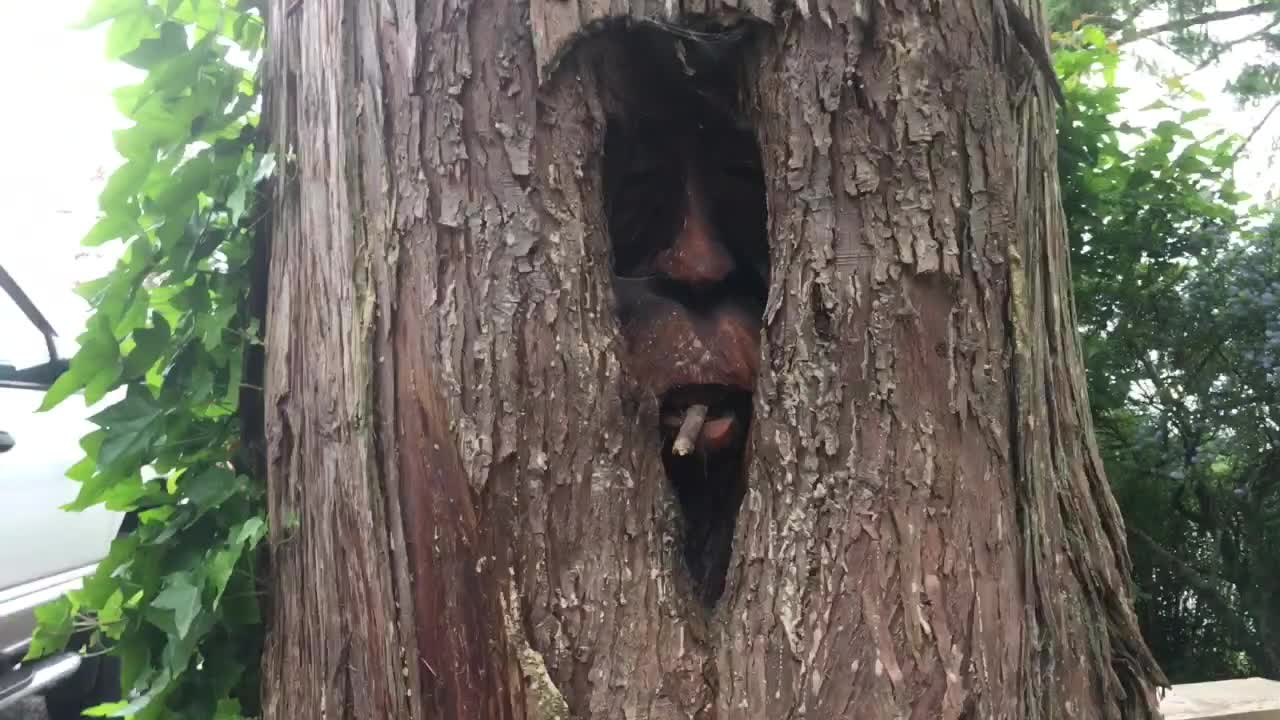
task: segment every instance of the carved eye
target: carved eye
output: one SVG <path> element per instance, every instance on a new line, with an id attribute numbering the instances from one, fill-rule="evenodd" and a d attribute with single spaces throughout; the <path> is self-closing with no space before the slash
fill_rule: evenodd
<path id="1" fill-rule="evenodd" d="M 626 277 L 648 277 L 656 273 L 655 264 L 659 253 L 669 247 L 675 234 L 674 218 L 676 214 L 667 207 L 660 205 L 647 206 L 636 203 L 625 217 L 610 223 L 614 254 L 614 273 Z"/>
<path id="2" fill-rule="evenodd" d="M 658 254 L 669 246 L 674 236 L 679 215 L 681 198 L 679 192 L 682 185 L 678 167 L 664 158 L 651 156 L 640 159 L 625 170 L 612 191 L 608 221 L 612 247 L 615 274 L 627 277 L 644 277 L 655 273 L 654 264 Z"/>
<path id="3" fill-rule="evenodd" d="M 749 153 L 717 155 L 706 159 L 708 183 L 716 224 L 726 245 L 738 260 L 740 269 L 752 276 L 741 278 L 763 293 L 767 291 L 769 261 L 767 235 L 767 216 L 763 168 L 754 147 L 748 147 Z M 723 151 L 727 144 L 722 144 L 719 150 Z"/>

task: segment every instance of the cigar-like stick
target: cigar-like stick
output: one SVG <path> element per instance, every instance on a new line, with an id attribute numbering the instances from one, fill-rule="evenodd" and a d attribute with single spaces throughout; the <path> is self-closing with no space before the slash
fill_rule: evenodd
<path id="1" fill-rule="evenodd" d="M 695 404 L 688 408 L 683 422 L 673 445 L 673 453 L 680 456 L 688 455 L 693 449 L 707 415 L 708 409 L 706 405 Z"/>

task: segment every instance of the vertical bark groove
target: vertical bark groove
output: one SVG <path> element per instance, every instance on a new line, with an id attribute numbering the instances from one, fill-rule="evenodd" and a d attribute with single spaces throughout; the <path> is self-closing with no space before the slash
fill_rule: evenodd
<path id="1" fill-rule="evenodd" d="M 403 673 L 402 632 L 413 633 L 396 609 L 396 571 L 388 558 L 403 557 L 403 548 L 393 547 L 399 516 L 387 513 L 388 488 L 395 489 L 394 477 L 375 472 L 377 451 L 373 434 L 372 291 L 358 247 L 368 241 L 368 231 L 350 220 L 377 209 L 378 198 L 336 178 L 376 177 L 376 168 L 343 139 L 357 126 L 337 87 L 368 89 L 340 36 L 343 24 L 355 20 L 341 2 L 309 4 L 308 11 L 289 18 L 284 2 L 272 7 L 273 136 L 286 157 L 287 175 L 279 185 L 275 209 L 269 314 L 277 320 L 268 327 L 267 400 L 268 476 L 274 585 L 272 628 L 264 662 L 276 671 L 264 674 L 265 713 L 273 717 L 368 715 L 372 717 L 410 716 L 411 700 Z M 295 670 L 309 679 L 293 683 Z"/>

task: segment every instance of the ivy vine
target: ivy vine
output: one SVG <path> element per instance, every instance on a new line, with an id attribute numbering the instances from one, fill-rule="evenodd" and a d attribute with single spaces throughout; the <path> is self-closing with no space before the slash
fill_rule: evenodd
<path id="1" fill-rule="evenodd" d="M 265 37 L 262 9 L 248 0 L 96 0 L 83 23 L 86 28 L 108 22 L 107 55 L 146 71 L 144 81 L 115 91 L 116 106 L 134 125 L 113 135 L 123 161 L 99 195 L 101 216 L 82 244 L 124 243 L 121 259 L 110 273 L 77 289 L 95 309 L 68 369 L 46 394 L 45 410 L 77 394 L 88 404 L 110 403 L 91 419 L 98 428 L 80 442 L 86 455 L 68 474 L 81 485 L 71 511 L 101 504 L 132 519 L 82 589 L 38 611 L 40 623 L 29 658 L 61 650 L 75 633 L 90 632 L 92 648 L 100 647 L 121 658 L 124 701 L 91 709 L 89 715 L 139 718 L 230 719 L 260 714 L 258 668 L 263 634 L 257 570 L 266 529 L 264 489 L 251 453 L 241 446 L 241 403 L 257 391 L 242 379 L 247 359 L 259 345 L 259 321 L 250 305 L 251 268 L 261 217 L 258 189 L 274 170 L 274 158 L 258 137 L 259 97 L 255 69 Z"/>

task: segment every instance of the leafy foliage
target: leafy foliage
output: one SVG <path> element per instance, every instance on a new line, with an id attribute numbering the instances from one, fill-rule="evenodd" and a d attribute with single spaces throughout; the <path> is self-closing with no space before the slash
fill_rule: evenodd
<path id="1" fill-rule="evenodd" d="M 1124 90 L 1113 84 L 1117 53 L 1100 30 L 1086 28 L 1065 38 L 1056 58 L 1072 108 L 1060 120 L 1060 171 L 1071 234 L 1074 281 L 1094 417 L 1107 469 L 1128 524 L 1139 592 L 1138 611 L 1146 638 L 1174 682 L 1257 673 L 1280 676 L 1280 613 L 1273 599 L 1280 596 L 1280 564 L 1269 549 L 1280 537 L 1280 223 L 1239 209 L 1246 199 L 1230 179 L 1239 139 L 1194 132 L 1206 109 L 1183 107 L 1195 99 L 1175 88 L 1149 110 L 1178 117 L 1140 128 L 1114 122 Z"/>
<path id="2" fill-rule="evenodd" d="M 109 23 L 107 55 L 147 71 L 143 82 L 115 92 L 117 107 L 134 124 L 113 136 L 123 162 L 100 195 L 101 218 L 84 239 L 86 245 L 123 242 L 123 257 L 107 276 L 79 288 L 95 309 L 68 370 L 46 394 L 46 409 L 82 391 L 86 404 L 115 400 L 92 418 L 99 429 L 82 439 L 85 458 L 68 473 L 81 487 L 70 510 L 102 503 L 137 520 L 134 528 L 120 537 L 83 589 L 42 610 L 31 657 L 62 649 L 74 629 L 89 628 L 96 643 L 122 658 L 126 702 L 97 708 L 95 714 L 149 718 L 233 718 L 257 713 L 261 637 L 256 565 L 266 527 L 263 494 L 250 453 L 241 445 L 240 403 L 243 392 L 242 372 L 258 341 L 258 323 L 249 306 L 250 263 L 254 249 L 256 187 L 273 169 L 273 158 L 257 143 L 257 90 L 251 67 L 264 37 L 260 10 L 241 0 L 97 0 L 83 24 Z"/>

